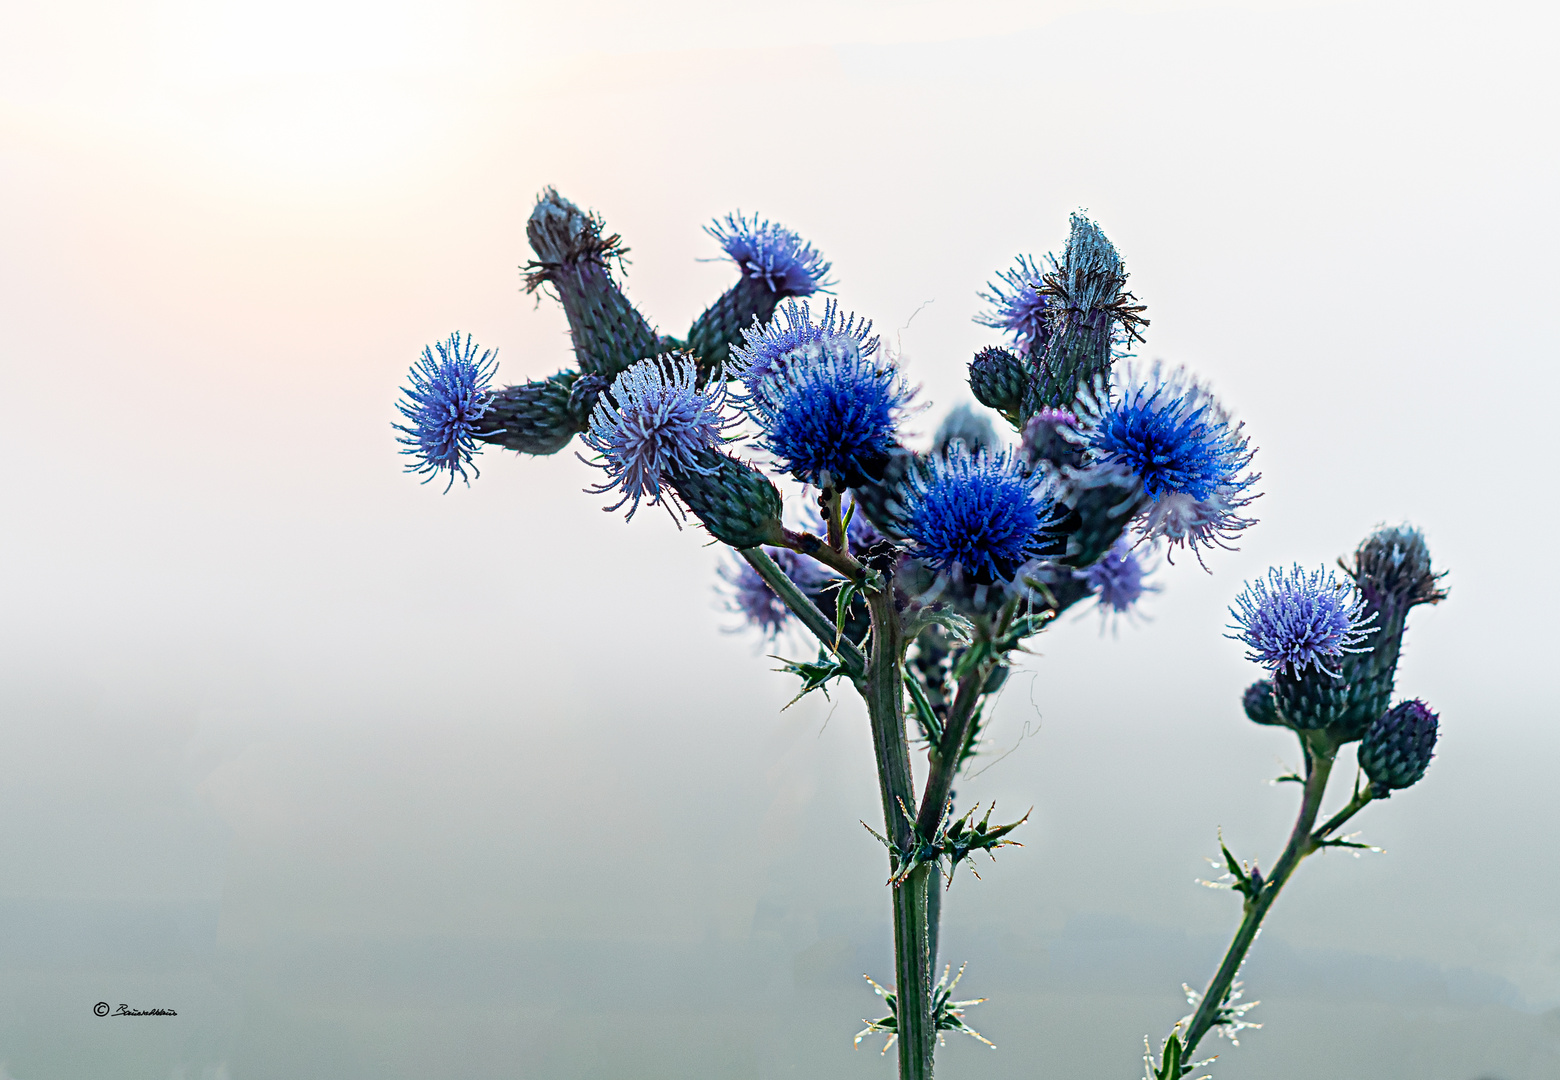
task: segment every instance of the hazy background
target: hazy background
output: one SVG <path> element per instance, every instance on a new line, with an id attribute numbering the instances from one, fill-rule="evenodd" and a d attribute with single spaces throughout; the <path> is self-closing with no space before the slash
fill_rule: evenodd
<path id="1" fill-rule="evenodd" d="M 1197 887 L 1221 826 L 1234 851 L 1270 865 L 1286 835 L 1295 793 L 1266 781 L 1297 762 L 1292 740 L 1243 720 L 1237 695 L 1257 674 L 1223 635 L 1230 599 L 1270 562 L 1330 562 L 1382 520 L 1422 524 L 1453 594 L 1414 616 L 1398 687 L 1443 711 L 1443 748 L 1426 781 L 1359 819 L 1384 855 L 1311 859 L 1278 906 L 1246 972 L 1264 1029 L 1221 1053 L 1219 1080 L 1337 1077 L 1534 1080 L 1560 1075 L 1560 733 L 1555 726 L 1555 478 L 1556 17 L 1547 3 L 517 3 L 321 0 L 105 4 L 5 1 L 0 13 L 0 447 L 7 465 L 0 525 L 0 1077 L 219 1080 L 892 1076 L 892 1064 L 849 1038 L 877 1007 L 860 974 L 891 978 L 883 853 L 857 822 L 879 814 L 862 708 L 849 698 L 779 710 L 794 690 L 713 593 L 718 551 L 651 512 L 627 526 L 580 489 L 595 477 L 569 453 L 535 461 L 489 451 L 480 482 L 445 495 L 402 474 L 390 427 L 397 387 L 422 346 L 458 328 L 499 349 L 505 382 L 549 374 L 570 362 L 561 312 L 520 294 L 524 220 L 544 184 L 600 211 L 631 247 L 630 294 L 665 332 L 677 333 L 734 278 L 699 225 L 737 207 L 786 222 L 833 259 L 840 297 L 897 342 L 929 401 L 923 435 L 960 399 L 966 360 L 995 334 L 971 323 L 993 271 L 1061 245 L 1069 211 L 1085 206 L 1121 248 L 1153 323 L 1144 355 L 1192 364 L 1250 426 L 1267 494 L 1241 552 L 1163 570 L 1147 623 L 1102 636 L 1091 612 L 1049 632 L 998 708 L 990 770 L 961 791 L 1031 818 L 1019 849 L 949 893 L 945 958 L 970 961 L 971 1019 L 1000 1049 L 958 1039 L 939 1059 L 946 1077 L 1123 1078 L 1183 1011 L 1178 985 L 1205 982 L 1237 917 L 1236 898 Z M 177 1019 L 95 1019 L 96 1001 L 178 1009 Z"/>

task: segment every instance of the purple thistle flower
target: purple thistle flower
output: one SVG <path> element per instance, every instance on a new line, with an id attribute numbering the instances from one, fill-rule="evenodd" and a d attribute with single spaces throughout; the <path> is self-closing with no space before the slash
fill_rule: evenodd
<path id="1" fill-rule="evenodd" d="M 825 351 L 841 351 L 852 347 L 863 358 L 872 356 L 879 348 L 880 338 L 870 335 L 872 325 L 869 319 L 858 322 L 854 314 L 841 319 L 836 301 L 826 300 L 822 317 L 815 322 L 808 303 L 789 300 L 777 310 L 776 317 L 764 324 L 757 324 L 743 330 L 744 343 L 731 348 L 732 368 L 728 374 L 739 380 L 749 395 L 765 380 L 783 370 L 800 357 Z"/>
<path id="2" fill-rule="evenodd" d="M 755 216 L 751 221 L 739 212 L 705 226 L 705 230 L 737 265 L 744 277 L 764 284 L 770 291 L 782 296 L 808 296 L 833 284 L 825 279 L 831 265 L 809 244 L 793 231 Z"/>
<path id="3" fill-rule="evenodd" d="M 1030 256 L 1018 256 L 1015 268 L 998 272 L 997 280 L 988 284 L 989 292 L 977 294 L 992 305 L 993 310 L 988 314 L 977 317 L 976 323 L 1013 334 L 1015 346 L 1021 354 L 1037 356 L 1043 353 L 1050 336 L 1050 315 L 1047 298 L 1038 292 L 1044 285 L 1041 271 Z"/>
<path id="4" fill-rule="evenodd" d="M 1158 591 L 1158 587 L 1146 583 L 1148 573 L 1139 557 L 1139 549 L 1122 538 L 1115 541 L 1110 550 L 1095 563 L 1084 570 L 1075 572 L 1077 577 L 1087 583 L 1103 614 L 1127 614 L 1145 593 Z"/>
<path id="5" fill-rule="evenodd" d="M 470 465 L 473 475 L 481 475 L 472 463 L 478 449 L 474 436 L 477 421 L 486 413 L 492 394 L 490 383 L 496 368 L 496 352 L 486 349 L 479 357 L 468 333 L 463 341 L 458 333 L 425 349 L 410 370 L 409 383 L 396 407 L 409 423 L 395 424 L 402 453 L 414 457 L 405 470 L 425 475 L 424 484 L 443 471 L 450 472 L 446 493 L 457 476 L 469 485 L 466 469 Z"/>
<path id="6" fill-rule="evenodd" d="M 741 403 L 763 432 L 759 444 L 772 454 L 780 470 L 803 482 L 818 485 L 854 486 L 879 475 L 896 443 L 896 429 L 913 395 L 890 361 L 872 358 L 879 340 L 866 338 L 870 323 L 856 327 L 854 315 L 842 322 L 831 300 L 821 321 L 813 324 L 807 305 L 792 302 L 782 309 L 785 326 L 777 319 L 764 328 L 744 332 L 748 344 L 733 350 L 742 366 L 737 375 L 748 388 Z"/>
<path id="7" fill-rule="evenodd" d="M 761 631 L 766 638 L 775 638 L 785 629 L 794 616 L 784 602 L 776 595 L 753 567 L 744 560 L 737 558 L 722 565 L 717 571 L 725 586 L 721 591 L 726 597 L 728 610 L 742 616 L 747 625 Z M 764 548 L 765 553 L 809 596 L 815 594 L 834 576 L 813 560 L 788 549 Z"/>
<path id="8" fill-rule="evenodd" d="M 643 497 L 650 496 L 650 506 L 663 502 L 662 478 L 671 467 L 703 473 L 695 460 L 701 452 L 723 442 L 723 431 L 737 421 L 721 415 L 725 394 L 724 384 L 715 380 L 701 390 L 696 387 L 696 362 L 689 356 L 670 354 L 641 361 L 622 371 L 597 401 L 582 440 L 602 457 L 599 462 L 588 462 L 607 472 L 607 481 L 586 491 L 600 494 L 620 487 L 624 496 L 605 510 L 613 511 L 631 502 L 627 518 L 631 519 Z M 670 513 L 674 504 L 666 502 Z"/>
<path id="9" fill-rule="evenodd" d="M 1227 637 L 1247 644 L 1249 658 L 1277 673 L 1297 678 L 1309 666 L 1337 679 L 1338 671 L 1327 664 L 1348 654 L 1367 651 L 1358 644 L 1376 629 L 1368 625 L 1376 616 L 1365 616 L 1365 601 L 1352 584 L 1339 582 L 1333 572 L 1324 568 L 1307 573 L 1296 563 L 1288 574 L 1273 566 L 1265 579 L 1252 580 L 1230 609 L 1234 622 Z"/>
<path id="10" fill-rule="evenodd" d="M 1146 538 L 1164 537 L 1172 546 L 1187 545 L 1201 559 L 1200 546 L 1225 546 L 1254 521 L 1238 512 L 1258 496 L 1248 492 L 1261 476 L 1248 470 L 1254 453 L 1240 423 L 1236 425 L 1207 389 L 1179 367 L 1167 375 L 1157 362 L 1145 372 L 1128 365 L 1118 397 L 1113 399 L 1100 388 L 1084 401 L 1088 422 L 1084 436 L 1091 466 L 1135 475 L 1150 500 L 1138 530 Z"/>
<path id="11" fill-rule="evenodd" d="M 1009 580 L 1024 563 L 1040 555 L 1047 528 L 1053 523 L 1054 498 L 1040 473 L 1028 473 L 1010 450 L 994 454 L 983 450 L 972 456 L 962 443 L 954 443 L 945 458 L 932 458 L 909 479 L 902 491 L 912 555 L 942 572 L 962 571 L 976 585 Z"/>

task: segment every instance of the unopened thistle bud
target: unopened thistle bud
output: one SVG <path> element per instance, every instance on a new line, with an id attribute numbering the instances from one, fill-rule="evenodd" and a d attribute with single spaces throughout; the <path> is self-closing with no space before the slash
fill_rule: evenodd
<path id="1" fill-rule="evenodd" d="M 757 217 L 750 220 L 738 212 L 704 228 L 740 270 L 741 278 L 694 322 L 688 333 L 687 349 L 699 357 L 701 371 L 712 372 L 726 365 L 733 345 L 742 343 L 742 332 L 756 324 L 768 324 L 780 302 L 789 297 L 806 297 L 830 287 L 826 277 L 831 265 L 795 232 Z"/>
<path id="2" fill-rule="evenodd" d="M 678 464 L 666 472 L 666 479 L 687 509 L 694 514 L 714 538 L 734 548 L 745 548 L 782 542 L 783 534 L 781 521 L 782 497 L 775 485 L 754 467 L 719 450 L 705 449 L 687 464 Z"/>
<path id="3" fill-rule="evenodd" d="M 1273 699 L 1273 683 L 1269 680 L 1259 680 L 1247 688 L 1243 693 L 1242 704 L 1247 717 L 1255 723 L 1263 725 L 1283 725 L 1283 720 L 1279 715 Z"/>
<path id="4" fill-rule="evenodd" d="M 1358 755 L 1359 763 L 1376 791 L 1386 791 L 1407 788 L 1422 778 L 1431 760 L 1438 735 L 1438 716 L 1419 699 L 1400 703 L 1375 720 L 1364 736 Z"/>
<path id="5" fill-rule="evenodd" d="M 582 409 L 587 390 L 592 391 L 591 404 L 602 382 L 598 375 L 582 376 L 578 371 L 565 371 L 545 379 L 500 389 L 491 397 L 488 409 L 474 427 L 474 436 L 482 441 L 531 455 L 549 455 L 565 447 L 573 436 L 588 427 L 589 406 Z"/>
<path id="6" fill-rule="evenodd" d="M 550 283 L 565 310 L 576 356 L 583 371 L 612 377 L 637 361 L 661 353 L 659 336 L 621 291 L 608 266 L 614 258 L 621 268 L 626 249 L 617 235 L 605 235 L 601 218 L 587 214 L 552 188 L 546 188 L 527 223 L 527 237 L 537 258 L 525 266 L 527 293 Z"/>
<path id="7" fill-rule="evenodd" d="M 997 440 L 993 426 L 988 416 L 977 412 L 967 404 L 961 403 L 950 411 L 939 427 L 933 441 L 934 451 L 938 457 L 946 457 L 952 444 L 956 441 L 962 443 L 972 453 L 982 449 L 993 450 L 997 449 Z"/>
<path id="8" fill-rule="evenodd" d="M 991 347 L 981 350 L 969 364 L 969 384 L 976 399 L 983 404 L 999 412 L 1015 426 L 1019 426 L 1029 380 L 1028 374 L 1019 358 L 1006 349 Z"/>
<path id="9" fill-rule="evenodd" d="M 1341 669 L 1342 678 L 1349 684 L 1348 706 L 1339 723 L 1345 740 L 1361 738 L 1370 725 L 1390 704 L 1408 611 L 1417 605 L 1438 603 L 1447 593 L 1439 584 L 1445 573 L 1434 573 L 1428 548 L 1420 530 L 1406 526 L 1379 528 L 1358 547 L 1351 562 L 1340 561 L 1340 566 L 1352 577 L 1365 601 L 1365 610 L 1377 615 L 1378 634 L 1372 639 L 1370 651 L 1348 657 Z"/>

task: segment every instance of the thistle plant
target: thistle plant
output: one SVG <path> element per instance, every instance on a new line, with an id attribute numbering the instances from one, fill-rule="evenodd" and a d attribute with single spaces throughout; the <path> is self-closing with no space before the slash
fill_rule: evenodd
<path id="1" fill-rule="evenodd" d="M 925 450 L 905 428 L 925 406 L 869 322 L 828 297 L 830 263 L 792 230 L 735 213 L 705 228 L 739 277 L 679 338 L 658 333 L 620 287 L 626 247 L 601 221 L 548 188 L 526 227 L 535 258 L 524 267 L 527 291 L 547 290 L 564 306 L 574 363 L 549 378 L 493 389 L 493 357 L 457 335 L 423 354 L 404 393 L 401 441 L 414 473 L 470 481 L 483 444 L 544 456 L 580 439 L 580 459 L 600 472 L 587 490 L 627 518 L 656 505 L 732 550 L 718 572 L 728 608 L 770 642 L 810 639 L 817 649 L 781 662 L 802 695 L 847 686 L 863 700 L 872 737 L 882 822 L 869 830 L 885 849 L 895 957 L 892 986 L 870 982 L 888 1009 L 856 1037 L 882 1033 L 904 1080 L 928 1079 L 945 1032 L 979 1036 L 964 1018 L 979 999 L 952 1000 L 960 977 L 937 971 L 943 898 L 961 866 L 1017 843 L 1026 817 L 1001 819 L 957 791 L 984 742 L 996 697 L 1030 641 L 1069 609 L 1093 601 L 1107 620 L 1131 614 L 1147 593 L 1156 551 L 1205 558 L 1255 524 L 1246 511 L 1257 496 L 1249 438 L 1206 386 L 1182 369 L 1136 363 L 1129 352 L 1148 324 L 1118 252 L 1093 220 L 1074 214 L 1065 249 L 1041 262 L 1024 255 L 983 294 L 992 307 L 979 321 L 1005 335 L 968 362 L 971 404 L 952 409 Z M 1333 753 L 1356 726 L 1371 784 L 1356 795 L 1365 802 L 1414 783 L 1434 738 L 1435 718 L 1425 708 L 1384 711 L 1408 607 L 1440 598 L 1416 532 L 1360 552 L 1344 586 L 1329 575 L 1278 575 L 1254 586 L 1236 607 L 1242 635 L 1274 677 L 1246 699 L 1254 720 L 1300 731 L 1309 762 L 1307 839 Z M 1198 1013 L 1166 1045 L 1176 1071 L 1209 1027 L 1232 1024 L 1238 990 L 1220 969 Z M 1347 814 L 1322 827 L 1314 846 L 1329 846 Z M 1269 903 L 1249 872 L 1239 881 L 1264 911 Z M 926 755 L 926 781 L 915 790 L 911 753 Z"/>
<path id="2" fill-rule="evenodd" d="M 1423 779 L 1439 734 L 1439 716 L 1422 700 L 1410 699 L 1389 707 L 1407 614 L 1415 606 L 1437 603 L 1446 596 L 1420 530 L 1405 526 L 1380 528 L 1362 542 L 1350 561 L 1339 560 L 1343 578 L 1326 568 L 1270 568 L 1267 577 L 1252 581 L 1231 607 L 1231 637 L 1248 646 L 1247 658 L 1265 667 L 1270 677 L 1255 682 L 1242 693 L 1243 712 L 1258 725 L 1292 728 L 1300 744 L 1305 770 L 1278 779 L 1301 786 L 1301 806 L 1287 845 L 1266 876 L 1256 862 L 1239 861 L 1220 840 L 1224 876 L 1217 882 L 1243 897 L 1242 919 L 1222 961 L 1204 990 L 1185 989 L 1194 1011 L 1175 1024 L 1156 1056 L 1144 1055 L 1148 1080 L 1185 1077 L 1210 1062 L 1192 1060 L 1201 1040 L 1213 1030 L 1237 1044 L 1240 1031 L 1256 1026 L 1243 1017 L 1257 1002 L 1244 1003 L 1238 974 L 1269 910 L 1304 858 L 1331 848 L 1376 850 L 1339 830 L 1372 802 L 1388 798 Z M 1357 742 L 1357 773 L 1345 805 L 1321 824 L 1317 823 L 1339 750 Z"/>

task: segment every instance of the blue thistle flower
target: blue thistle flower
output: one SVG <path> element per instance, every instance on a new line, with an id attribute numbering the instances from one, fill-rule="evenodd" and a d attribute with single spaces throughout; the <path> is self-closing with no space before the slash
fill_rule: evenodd
<path id="1" fill-rule="evenodd" d="M 1123 538 L 1117 540 L 1099 560 L 1084 570 L 1075 571 L 1077 577 L 1086 583 L 1097 600 L 1103 614 L 1127 614 L 1145 593 L 1158 591 L 1157 586 L 1147 584 L 1148 571 L 1140 560 L 1138 549 Z"/>
<path id="2" fill-rule="evenodd" d="M 1247 470 L 1254 453 L 1240 423 L 1236 425 L 1207 389 L 1179 367 L 1167 375 L 1158 362 L 1145 372 L 1127 366 L 1119 397 L 1113 399 L 1099 388 L 1082 402 L 1089 416 L 1085 438 L 1091 466 L 1135 475 L 1149 501 L 1140 531 L 1146 537 L 1163 537 L 1173 545 L 1186 544 L 1201 558 L 1198 546 L 1223 545 L 1255 521 L 1237 512 L 1258 496 L 1247 492 L 1261 476 Z"/>
<path id="3" fill-rule="evenodd" d="M 1308 573 L 1296 563 L 1288 574 L 1276 567 L 1270 568 L 1267 579 L 1252 580 L 1230 609 L 1234 622 L 1226 636 L 1249 646 L 1247 658 L 1296 680 L 1308 666 L 1336 679 L 1339 672 L 1327 664 L 1348 654 L 1367 651 L 1358 644 L 1376 629 L 1369 625 L 1376 617 L 1365 613 L 1365 600 L 1351 584 L 1340 582 L 1333 572 L 1324 568 Z"/>
<path id="4" fill-rule="evenodd" d="M 739 212 L 705 226 L 705 230 L 737 265 L 745 278 L 764 284 L 771 292 L 783 296 L 809 296 L 832 285 L 825 277 L 832 266 L 812 246 L 791 230 L 755 216 L 751 221 Z"/>
<path id="5" fill-rule="evenodd" d="M 662 476 L 673 467 L 689 473 L 707 474 L 709 470 L 696 462 L 701 453 L 723 442 L 723 431 L 737 420 L 722 416 L 725 385 L 714 381 L 701 390 L 696 387 L 696 360 L 686 355 L 670 354 L 636 363 L 620 373 L 597 402 L 582 440 L 601 456 L 600 462 L 589 462 L 606 471 L 607 481 L 586 491 L 599 494 L 620 488 L 624 497 L 605 510 L 613 511 L 630 502 L 629 520 L 637 510 L 642 497 L 649 497 L 651 506 L 663 501 Z"/>
<path id="6" fill-rule="evenodd" d="M 1048 306 L 1048 298 L 1039 291 L 1044 287 L 1043 275 L 1031 256 L 1017 257 L 1015 268 L 998 272 L 997 280 L 987 284 L 990 291 L 977 294 L 992 305 L 992 311 L 975 319 L 979 324 L 1010 333 L 1019 352 L 1024 356 L 1044 354 L 1051 332 L 1051 313 Z"/>
<path id="7" fill-rule="evenodd" d="M 747 344 L 739 349 L 740 377 L 748 389 L 742 404 L 764 432 L 759 444 L 774 456 L 780 471 L 790 473 L 800 481 L 821 486 L 854 486 L 880 476 L 889 455 L 897 445 L 895 434 L 912 394 L 890 361 L 872 359 L 879 341 L 865 338 L 871 324 L 855 325 L 854 315 L 842 323 L 832 302 L 826 306 L 824 318 L 815 325 L 806 306 L 789 302 L 783 312 L 785 327 L 776 320 L 767 327 L 745 332 Z"/>
<path id="8" fill-rule="evenodd" d="M 471 466 L 472 475 L 481 475 L 472 462 L 478 449 L 476 442 L 477 421 L 486 413 L 493 394 L 489 385 L 496 369 L 496 351 L 484 350 L 479 357 L 469 334 L 464 339 L 457 333 L 425 350 L 409 372 L 409 383 L 396 407 L 409 423 L 394 424 L 403 453 L 415 459 L 405 467 L 408 472 L 426 474 L 424 484 L 443 471 L 450 472 L 446 493 L 457 476 L 469 485 L 466 469 Z"/>
<path id="9" fill-rule="evenodd" d="M 955 443 L 944 458 L 932 458 L 909 479 L 902 491 L 906 518 L 905 533 L 912 542 L 911 554 L 943 573 L 959 570 L 977 585 L 1009 580 L 1024 563 L 1041 554 L 1053 516 L 1054 498 L 1040 473 L 1028 473 L 1010 450 L 994 454 L 983 450 L 972 456 L 962 443 Z"/>

